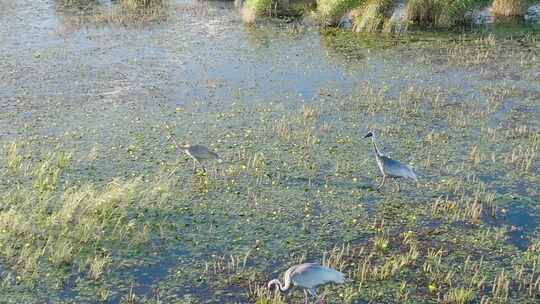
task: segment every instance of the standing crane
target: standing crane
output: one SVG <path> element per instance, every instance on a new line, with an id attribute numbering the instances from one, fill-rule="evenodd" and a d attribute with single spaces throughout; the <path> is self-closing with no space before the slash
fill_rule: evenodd
<path id="1" fill-rule="evenodd" d="M 417 182 L 417 177 L 416 175 L 410 166 L 403 164 L 398 161 L 385 156 L 380 152 L 375 142 L 375 136 L 373 131 L 369 131 L 363 138 L 371 138 L 372 143 L 377 164 L 383 176 L 382 180 L 380 184 L 377 188 L 377 190 L 381 189 L 385 183 L 386 178 L 402 178 L 411 179 Z"/>
<path id="2" fill-rule="evenodd" d="M 206 169 L 202 163 L 205 160 L 216 160 L 221 164 L 222 160 L 218 154 L 212 151 L 206 146 L 197 144 L 193 145 L 187 144 L 183 145 L 179 145 L 171 131 L 170 137 L 173 142 L 178 149 L 188 155 L 193 161 L 193 169 L 195 172 L 197 164 L 202 168 L 203 172 L 206 172 Z M 166 129 L 170 132 L 170 128 L 166 125 Z"/>

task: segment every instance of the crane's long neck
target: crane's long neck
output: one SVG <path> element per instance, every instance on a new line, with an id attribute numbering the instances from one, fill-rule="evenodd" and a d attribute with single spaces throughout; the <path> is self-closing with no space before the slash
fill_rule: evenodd
<path id="1" fill-rule="evenodd" d="M 184 151 L 187 149 L 187 146 L 182 145 L 178 144 L 178 143 L 175 138 L 174 136 L 175 135 L 171 133 L 170 136 L 171 139 L 175 145 L 179 150 Z"/>
<path id="2" fill-rule="evenodd" d="M 290 285 L 287 285 L 283 286 L 281 282 L 282 281 L 277 280 L 276 282 L 280 290 L 280 291 L 284 292 L 288 290 L 289 286 Z"/>
<path id="3" fill-rule="evenodd" d="M 289 271 L 285 273 L 284 277 L 284 281 L 285 285 L 283 286 L 282 287 L 280 283 L 280 289 L 283 291 L 285 291 L 289 289 L 291 284 L 291 276 Z"/>
<path id="4" fill-rule="evenodd" d="M 275 284 L 278 286 L 279 290 L 283 292 L 287 291 L 290 287 L 291 284 L 290 273 L 286 272 L 284 276 L 284 286 L 279 279 L 275 279 L 271 281 L 270 280 L 269 286 Z"/>
<path id="5" fill-rule="evenodd" d="M 380 156 L 381 155 L 375 142 L 375 139 L 373 135 L 371 138 L 374 150 L 374 152 L 376 156 Z"/>

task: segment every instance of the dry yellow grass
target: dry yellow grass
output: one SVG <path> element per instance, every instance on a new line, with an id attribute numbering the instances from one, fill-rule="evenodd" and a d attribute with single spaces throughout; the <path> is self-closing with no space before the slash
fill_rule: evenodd
<path id="1" fill-rule="evenodd" d="M 254 9 L 247 7 L 243 7 L 241 11 L 242 19 L 242 21 L 246 24 L 251 24 L 255 23 L 256 17 L 256 13 Z"/>
<path id="2" fill-rule="evenodd" d="M 494 0 L 492 5 L 491 10 L 494 15 L 507 16 L 519 16 L 524 14 L 526 9 L 525 4 L 523 0 Z"/>

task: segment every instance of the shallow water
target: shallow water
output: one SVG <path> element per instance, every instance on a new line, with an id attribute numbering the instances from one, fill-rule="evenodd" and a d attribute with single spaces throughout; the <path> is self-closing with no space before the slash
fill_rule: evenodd
<path id="1" fill-rule="evenodd" d="M 537 254 L 540 214 L 538 185 L 540 169 L 537 143 L 540 126 L 540 45 L 537 26 L 526 23 L 477 29 L 478 33 L 417 33 L 397 37 L 361 35 L 312 27 L 299 22 L 264 21 L 253 27 L 244 26 L 232 2 L 174 1 L 158 22 L 124 18 L 122 23 L 106 22 L 85 11 L 66 10 L 52 0 L 3 3 L 0 25 L 0 125 L 1 145 L 17 140 L 34 149 L 26 159 L 39 164 L 47 151 L 58 149 L 73 152 L 73 164 L 64 177 L 66 185 L 90 183 L 99 189 L 114 178 L 152 180 L 162 170 L 177 180 L 166 203 L 131 207 L 127 215 L 135 226 L 146 224 L 148 240 L 139 248 L 126 245 L 130 240 L 115 240 L 99 244 L 113 261 L 102 277 L 93 280 L 83 268 L 50 266 L 44 259 L 35 273 L 53 273 L 52 278 L 27 279 L 3 250 L 2 278 L 20 276 L 16 284 L 5 278 L 1 291 L 10 302 L 37 302 L 50 296 L 51 301 L 121 302 L 130 299 L 188 303 L 254 302 L 263 299 L 250 292 L 298 261 L 320 260 L 334 247 L 372 248 L 374 238 L 388 234 L 391 249 L 379 253 L 382 260 L 408 251 L 398 235 L 411 231 L 418 234 L 419 266 L 430 249 L 444 249 L 447 268 L 460 267 L 465 256 L 486 256 L 487 278 L 501 270 L 511 271 L 506 261 L 525 265 L 536 277 L 527 254 Z M 400 181 L 400 191 L 390 182 L 383 194 L 372 191 L 380 178 L 368 142 L 361 138 L 369 127 L 377 130 L 382 151 L 414 166 L 421 180 L 416 184 Z M 402 278 L 392 276 L 367 288 L 356 284 L 326 289 L 328 303 L 400 302 L 394 295 Z M 167 123 L 180 140 L 207 144 L 224 156 L 224 165 L 211 164 L 208 175 L 193 175 L 188 159 L 177 154 L 162 129 Z M 435 277 L 404 274 L 405 278 L 421 283 L 410 294 L 410 300 L 435 301 L 453 287 L 465 285 L 465 272 L 456 281 L 434 293 L 427 292 L 424 281 Z M 16 186 L 7 161 L 2 159 L 0 188 L 5 198 Z M 343 269 L 355 281 L 354 269 L 362 257 L 351 254 Z M 519 147 L 533 150 L 529 169 L 523 170 Z M 479 218 L 469 214 L 468 200 L 485 204 Z M 538 300 L 538 291 L 530 295 L 515 293 L 514 301 Z M 489 194 L 494 193 L 494 218 L 489 210 Z M 301 301 L 301 293 L 292 293 L 288 302 Z M 436 204 L 436 198 L 446 198 L 442 208 Z M 3 213 L 13 207 L 2 205 Z"/>

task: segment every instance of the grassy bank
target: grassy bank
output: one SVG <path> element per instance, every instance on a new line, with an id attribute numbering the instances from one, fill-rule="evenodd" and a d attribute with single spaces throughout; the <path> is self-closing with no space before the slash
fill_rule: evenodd
<path id="1" fill-rule="evenodd" d="M 472 20 L 472 11 L 490 6 L 494 15 L 513 16 L 523 16 L 527 6 L 533 2 L 520 0 L 513 1 L 499 0 L 451 0 L 447 1 L 439 0 L 411 0 L 405 2 L 405 11 L 402 20 L 392 20 L 393 10 L 396 6 L 396 1 L 390 0 L 319 0 L 317 4 L 316 11 L 319 22 L 323 25 L 337 26 L 342 17 L 352 18 L 354 30 L 360 32 L 378 32 L 383 31 L 392 32 L 398 29 L 402 30 L 410 25 L 423 28 L 451 28 L 471 24 Z M 265 0 L 250 0 L 252 3 L 249 16 L 260 14 L 266 14 L 275 5 Z"/>
<path id="2" fill-rule="evenodd" d="M 319 15 L 320 21 L 322 24 L 335 25 L 337 24 L 342 16 L 350 10 L 355 8 L 361 5 L 366 1 L 363 0 L 317 0 L 317 11 Z"/>

